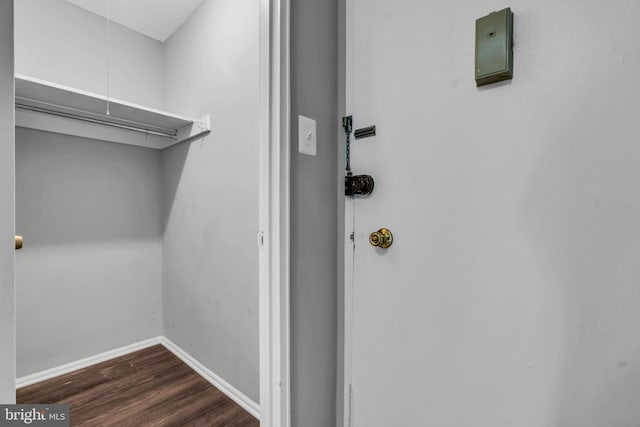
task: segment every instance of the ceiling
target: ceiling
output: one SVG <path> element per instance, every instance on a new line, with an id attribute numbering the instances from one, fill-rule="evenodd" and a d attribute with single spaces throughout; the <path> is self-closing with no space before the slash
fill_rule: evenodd
<path id="1" fill-rule="evenodd" d="M 131 29 L 146 35 L 161 42 L 166 41 L 190 16 L 204 0 L 66 0 L 68 2 L 106 18 L 108 13 L 111 20 Z"/>

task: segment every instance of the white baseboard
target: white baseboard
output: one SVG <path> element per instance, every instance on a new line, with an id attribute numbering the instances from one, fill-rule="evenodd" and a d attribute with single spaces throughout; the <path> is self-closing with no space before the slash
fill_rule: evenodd
<path id="1" fill-rule="evenodd" d="M 16 379 L 16 388 L 21 388 L 39 382 L 43 381 L 81 369 L 146 348 L 150 347 L 154 345 L 161 344 L 162 337 L 159 336 L 118 348 L 96 355 L 56 367 L 22 377 Z"/>
<path id="2" fill-rule="evenodd" d="M 260 420 L 260 408 L 258 404 L 214 373 L 166 337 L 158 336 L 96 355 L 39 372 L 16 379 L 16 389 L 43 381 L 81 369 L 115 358 L 156 345 L 161 344 L 223 393 L 256 418 Z"/>
<path id="3" fill-rule="evenodd" d="M 260 408 L 258 404 L 207 368 L 201 363 L 186 352 L 170 340 L 163 336 L 160 343 L 214 386 L 244 409 L 259 420 L 260 418 Z"/>

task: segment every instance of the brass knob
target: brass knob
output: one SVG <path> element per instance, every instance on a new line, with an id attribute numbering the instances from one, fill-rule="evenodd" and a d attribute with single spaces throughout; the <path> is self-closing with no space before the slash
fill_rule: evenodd
<path id="1" fill-rule="evenodd" d="M 16 235 L 15 238 L 15 249 L 18 250 L 22 248 L 23 246 L 23 237 L 21 236 Z"/>
<path id="2" fill-rule="evenodd" d="M 388 248 L 392 245 L 393 241 L 393 236 L 390 230 L 385 228 L 381 228 L 381 229 L 377 231 L 370 234 L 369 239 L 370 244 L 375 247 L 379 247 L 384 249 Z"/>

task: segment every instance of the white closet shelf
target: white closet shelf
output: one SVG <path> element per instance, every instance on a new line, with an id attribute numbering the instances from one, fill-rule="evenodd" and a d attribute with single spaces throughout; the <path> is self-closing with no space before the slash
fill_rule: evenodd
<path id="1" fill-rule="evenodd" d="M 16 126 L 113 142 L 157 149 L 164 149 L 179 143 L 205 136 L 211 129 L 209 116 L 197 120 L 107 97 L 22 75 L 15 75 Z"/>

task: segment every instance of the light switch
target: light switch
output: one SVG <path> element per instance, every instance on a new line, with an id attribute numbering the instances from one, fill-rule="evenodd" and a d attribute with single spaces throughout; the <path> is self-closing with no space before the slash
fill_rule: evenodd
<path id="1" fill-rule="evenodd" d="M 316 122 L 315 120 L 299 115 L 298 126 L 298 148 L 300 153 L 312 156 L 316 156 L 317 152 L 317 145 Z"/>

